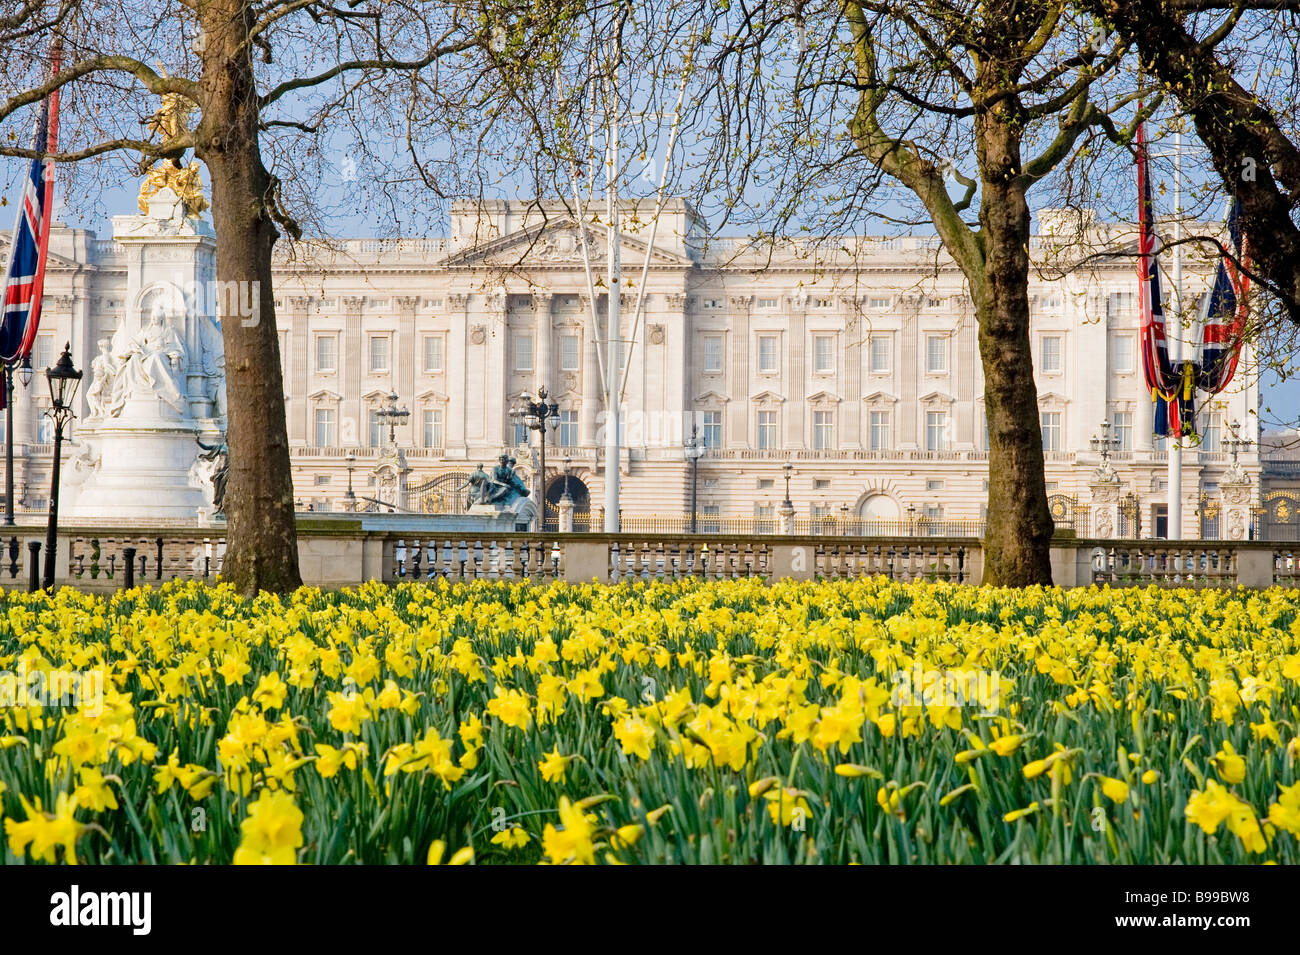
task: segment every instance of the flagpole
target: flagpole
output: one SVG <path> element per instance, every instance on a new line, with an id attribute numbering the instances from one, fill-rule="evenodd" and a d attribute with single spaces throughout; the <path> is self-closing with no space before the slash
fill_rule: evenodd
<path id="1" fill-rule="evenodd" d="M 1166 322 L 1170 363 L 1176 370 L 1183 357 L 1182 338 L 1182 216 L 1181 201 L 1182 135 L 1181 121 L 1175 131 L 1174 170 L 1174 251 L 1172 284 L 1174 323 Z M 1179 434 L 1172 434 L 1168 458 L 1167 539 L 1173 541 L 1182 539 L 1182 448 Z M 1181 384 L 1174 400 L 1179 401 L 1181 397 Z"/>
<path id="2" fill-rule="evenodd" d="M 614 38 L 615 54 L 612 68 L 615 74 L 607 79 L 606 106 L 608 110 L 607 142 L 608 266 L 607 284 L 606 359 L 605 363 L 606 385 L 604 532 L 617 533 L 620 528 L 619 499 L 620 459 L 619 409 L 621 314 L 621 270 L 618 183 L 619 170 L 618 87 L 618 72 L 621 55 L 621 37 L 617 32 Z"/>

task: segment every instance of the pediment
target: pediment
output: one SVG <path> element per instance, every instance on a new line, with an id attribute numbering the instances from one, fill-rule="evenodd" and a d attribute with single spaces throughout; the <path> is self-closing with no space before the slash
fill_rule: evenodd
<path id="1" fill-rule="evenodd" d="M 427 389 L 415 396 L 418 401 L 429 403 L 445 403 L 449 401 L 449 396 L 434 389 Z"/>
<path id="2" fill-rule="evenodd" d="M 327 400 L 334 401 L 341 401 L 342 395 L 328 388 L 324 388 L 311 393 L 307 396 L 310 400 L 317 401 Z"/>
<path id="3" fill-rule="evenodd" d="M 751 401 L 756 402 L 769 402 L 782 403 L 787 399 L 784 396 L 770 390 L 765 390 L 751 396 Z"/>
<path id="4" fill-rule="evenodd" d="M 842 400 L 839 395 L 823 390 L 807 397 L 806 401 L 810 404 L 832 404 L 840 402 Z"/>
<path id="5" fill-rule="evenodd" d="M 864 397 L 863 401 L 867 403 L 895 403 L 899 400 L 897 396 L 878 390 Z"/>
<path id="6" fill-rule="evenodd" d="M 729 396 L 715 390 L 710 390 L 696 396 L 695 402 L 716 402 L 725 403 L 731 400 Z"/>
<path id="7" fill-rule="evenodd" d="M 583 245 L 578 222 L 572 218 L 566 217 L 481 243 L 450 255 L 443 262 L 448 268 L 463 267 L 492 266 L 498 267 L 563 266 L 578 268 L 583 266 Z M 604 229 L 586 224 L 585 229 L 587 247 L 591 263 L 596 266 L 607 260 L 607 245 Z M 648 245 L 643 240 L 624 234 L 620 238 L 620 248 L 626 262 L 643 263 Z M 656 246 L 651 255 L 650 264 L 669 267 L 690 268 L 691 260 Z"/>
<path id="8" fill-rule="evenodd" d="M 87 267 L 87 263 L 78 262 L 48 250 L 46 256 L 46 268 L 48 272 L 52 268 L 81 269 Z M 7 233 L 0 237 L 0 257 L 7 261 L 11 239 L 11 233 Z M 47 296 L 51 294 L 50 290 L 46 290 Z"/>
<path id="9" fill-rule="evenodd" d="M 1056 406 L 1061 406 L 1069 403 L 1069 399 L 1060 393 L 1052 392 L 1047 392 L 1039 395 L 1039 405 Z"/>
<path id="10" fill-rule="evenodd" d="M 919 397 L 918 401 L 922 403 L 952 403 L 956 400 L 955 396 L 939 390 L 935 390 Z"/>

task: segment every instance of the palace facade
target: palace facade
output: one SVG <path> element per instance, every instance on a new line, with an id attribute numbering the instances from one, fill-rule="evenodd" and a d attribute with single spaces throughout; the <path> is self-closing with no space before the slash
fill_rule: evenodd
<path id="1" fill-rule="evenodd" d="M 881 533 L 974 531 L 981 520 L 989 480 L 983 385 L 973 308 L 961 274 L 931 236 L 769 244 L 737 239 L 705 241 L 705 229 L 686 202 L 672 201 L 652 231 L 648 206 L 625 209 L 620 247 L 624 281 L 622 304 L 623 451 L 618 464 L 624 525 L 680 529 L 695 489 L 701 529 L 773 530 L 788 490 L 798 522 Z M 557 204 L 456 203 L 448 239 L 304 242 L 276 258 L 275 293 L 295 486 L 303 510 L 398 506 L 427 511 L 457 509 L 469 471 L 510 452 L 534 489 L 542 487 L 538 435 L 514 421 L 510 409 L 544 385 L 559 414 L 547 440 L 545 499 L 555 504 L 566 491 L 577 503 L 577 526 L 599 525 L 605 475 L 604 341 L 591 316 L 604 310 L 605 229 L 589 226 L 585 236 Z M 1109 433 L 1124 502 L 1118 534 L 1164 535 L 1169 450 L 1152 436 L 1151 405 L 1142 380 L 1135 267 L 1131 255 L 1089 257 L 1055 244 L 1059 217 L 1044 213 L 1033 245 L 1032 340 L 1048 486 L 1057 520 L 1084 532 L 1099 457 L 1095 438 Z M 33 365 L 49 367 L 66 339 L 83 370 L 134 303 L 125 299 L 136 252 L 126 243 L 56 226 L 51 241 L 44 314 Z M 1220 537 L 1217 514 L 1233 430 L 1255 442 L 1237 450 L 1259 506 L 1258 389 L 1246 354 L 1236 380 L 1203 410 L 1201 446 L 1183 452 L 1183 537 Z M 15 402 L 16 495 L 22 510 L 44 506 L 51 456 L 43 381 L 36 380 Z M 1208 287 L 1209 265 L 1185 265 L 1188 301 Z M 1091 223 L 1088 234 L 1110 248 L 1124 245 L 1117 226 Z M 683 448 L 693 430 L 707 449 L 694 470 Z M 410 415 L 393 420 L 383 413 L 394 404 Z M 386 454 L 391 424 L 400 455 Z"/>

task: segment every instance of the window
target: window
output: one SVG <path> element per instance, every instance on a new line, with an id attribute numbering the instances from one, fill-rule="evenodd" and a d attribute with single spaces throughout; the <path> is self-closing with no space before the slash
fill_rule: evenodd
<path id="1" fill-rule="evenodd" d="M 926 369 L 928 373 L 944 373 L 947 369 L 947 341 L 945 336 L 939 335 L 929 335 L 926 339 Z"/>
<path id="2" fill-rule="evenodd" d="M 442 448 L 444 443 L 443 434 L 443 411 L 439 409 L 424 409 L 423 414 L 422 426 L 423 436 L 423 446 L 427 448 Z"/>
<path id="3" fill-rule="evenodd" d="M 389 298 L 367 298 L 366 305 L 371 308 L 387 308 L 389 305 Z"/>
<path id="4" fill-rule="evenodd" d="M 757 445 L 759 450 L 774 450 L 777 446 L 777 413 L 773 411 L 759 411 L 757 415 Z"/>
<path id="5" fill-rule="evenodd" d="M 1134 305 L 1134 294 L 1132 291 L 1110 292 L 1108 299 L 1109 312 L 1113 315 L 1123 311 L 1129 311 L 1133 309 Z"/>
<path id="6" fill-rule="evenodd" d="M 834 337 L 829 335 L 818 335 L 813 337 L 814 353 L 814 374 L 833 374 L 835 370 Z"/>
<path id="7" fill-rule="evenodd" d="M 760 298 L 758 301 L 758 308 L 763 309 L 776 309 L 778 306 L 778 299 L 774 298 Z"/>
<path id="8" fill-rule="evenodd" d="M 872 374 L 885 374 L 889 372 L 891 363 L 891 343 L 889 338 L 874 335 L 870 340 L 870 370 Z"/>
<path id="9" fill-rule="evenodd" d="M 773 489 L 775 485 L 774 479 L 768 478 L 766 479 L 758 479 L 757 484 L 758 489 Z"/>
<path id="10" fill-rule="evenodd" d="M 946 451 L 948 447 L 948 415 L 946 411 L 927 411 L 926 416 L 926 450 L 931 451 Z"/>
<path id="11" fill-rule="evenodd" d="M 935 491 L 944 489 L 944 481 L 941 479 L 927 479 L 926 486 L 927 491 Z"/>
<path id="12" fill-rule="evenodd" d="M 33 368 L 34 374 L 42 374 L 46 370 L 53 367 L 57 360 L 55 353 L 55 337 L 51 335 L 39 335 L 36 340 L 33 357 Z"/>
<path id="13" fill-rule="evenodd" d="M 315 444 L 320 447 L 333 447 L 336 442 L 336 417 L 334 409 L 318 408 L 315 412 Z"/>
<path id="14" fill-rule="evenodd" d="M 580 337 L 576 334 L 565 334 L 560 336 L 559 343 L 559 351 L 560 371 L 575 371 L 579 370 L 580 354 Z"/>
<path id="15" fill-rule="evenodd" d="M 890 413 L 886 411 L 872 411 L 870 415 L 869 425 L 870 429 L 869 439 L 870 443 L 870 450 L 875 451 L 890 450 L 892 442 Z"/>
<path id="16" fill-rule="evenodd" d="M 390 347 L 391 341 L 388 336 L 374 335 L 369 338 L 369 369 L 371 373 L 378 373 L 387 372 L 390 367 Z"/>
<path id="17" fill-rule="evenodd" d="M 756 504 L 754 510 L 754 533 L 763 534 L 774 533 L 776 529 L 775 520 L 775 506 L 770 504 Z"/>
<path id="18" fill-rule="evenodd" d="M 560 411 L 558 435 L 560 447 L 572 447 L 578 444 L 578 415 L 577 411 Z"/>
<path id="19" fill-rule="evenodd" d="M 830 487 L 830 479 L 814 479 L 814 490 L 828 490 Z"/>
<path id="20" fill-rule="evenodd" d="M 318 372 L 331 372 L 337 369 L 337 336 L 331 335 L 321 335 L 316 338 L 316 368 Z"/>
<path id="21" fill-rule="evenodd" d="M 761 335 L 758 340 L 758 358 L 759 372 L 763 374 L 773 374 L 778 371 L 779 363 L 778 337 L 774 335 Z"/>
<path id="22" fill-rule="evenodd" d="M 833 448 L 834 444 L 833 421 L 833 412 L 827 411 L 815 411 L 813 415 L 813 446 L 815 450 L 828 450 Z"/>
<path id="23" fill-rule="evenodd" d="M 1044 336 L 1040 343 L 1040 370 L 1045 373 L 1059 373 L 1062 369 L 1062 340 L 1060 336 Z"/>
<path id="24" fill-rule="evenodd" d="M 1061 451 L 1061 412 L 1040 412 L 1040 421 L 1043 450 L 1047 452 Z"/>
<path id="25" fill-rule="evenodd" d="M 1112 369 L 1118 373 L 1132 373 L 1135 369 L 1135 346 L 1134 337 L 1130 335 L 1120 335 L 1111 339 L 1112 359 Z"/>
<path id="26" fill-rule="evenodd" d="M 722 308 L 722 300 L 718 298 L 709 298 L 703 300 L 703 307 L 709 309 L 717 309 Z"/>
<path id="27" fill-rule="evenodd" d="M 830 298 L 815 298 L 812 302 L 813 308 L 824 309 L 829 309 L 833 307 L 833 300 Z"/>
<path id="28" fill-rule="evenodd" d="M 428 309 L 441 308 L 443 304 L 443 300 L 440 298 L 424 298 L 422 301 L 422 307 Z"/>
<path id="29" fill-rule="evenodd" d="M 982 404 L 978 406 L 977 414 L 979 418 L 980 450 L 987 452 L 989 449 L 989 435 L 987 414 Z"/>
<path id="30" fill-rule="evenodd" d="M 517 372 L 529 372 L 533 370 L 534 360 L 533 337 L 531 333 L 517 333 L 514 337 L 514 367 Z"/>
<path id="31" fill-rule="evenodd" d="M 889 307 L 891 300 L 888 298 L 869 298 L 868 307 L 874 309 L 881 309 Z"/>
<path id="32" fill-rule="evenodd" d="M 314 482 L 315 486 L 328 486 L 331 482 L 331 475 L 325 474 L 318 474 L 314 476 Z"/>
<path id="33" fill-rule="evenodd" d="M 705 373 L 715 374 L 722 372 L 722 337 L 718 335 L 708 335 L 703 338 L 703 369 Z"/>
<path id="34" fill-rule="evenodd" d="M 424 337 L 424 373 L 441 373 L 444 369 L 444 339 L 442 335 L 432 335 Z"/>
<path id="35" fill-rule="evenodd" d="M 720 448 L 722 443 L 722 413 L 718 411 L 707 411 L 702 413 L 701 418 L 700 436 L 706 448 Z"/>
<path id="36" fill-rule="evenodd" d="M 37 415 L 38 413 L 36 443 L 41 444 L 52 444 L 54 439 L 54 421 L 44 412 L 48 411 L 49 403 L 45 402 L 37 405 Z"/>
<path id="37" fill-rule="evenodd" d="M 1133 412 L 1117 412 L 1114 417 L 1115 438 L 1117 442 L 1116 448 L 1120 451 L 1131 451 L 1133 447 Z"/>
<path id="38" fill-rule="evenodd" d="M 1203 431 L 1201 450 L 1208 452 L 1217 452 L 1221 450 L 1221 416 L 1217 413 L 1211 413 L 1207 417 Z"/>
<path id="39" fill-rule="evenodd" d="M 370 409 L 367 413 L 368 437 L 368 447 L 382 447 L 384 440 L 384 420 L 379 414 L 377 409 Z"/>
<path id="40" fill-rule="evenodd" d="M 700 506 L 700 515 L 701 519 L 698 523 L 698 530 L 702 533 L 721 533 L 720 510 L 720 504 L 705 504 Z"/>

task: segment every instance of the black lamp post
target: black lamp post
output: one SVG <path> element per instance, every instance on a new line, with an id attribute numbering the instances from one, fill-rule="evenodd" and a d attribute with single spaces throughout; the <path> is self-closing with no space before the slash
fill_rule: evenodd
<path id="1" fill-rule="evenodd" d="M 13 527 L 13 361 L 6 361 L 4 368 L 4 516 L 5 526 Z M 31 384 L 31 355 L 23 357 L 22 364 L 18 366 L 18 378 L 24 389 Z"/>
<path id="2" fill-rule="evenodd" d="M 1101 454 L 1101 465 L 1104 470 L 1108 466 L 1110 455 L 1114 450 L 1118 450 L 1121 440 L 1118 435 L 1111 436 L 1110 432 L 1111 424 L 1108 419 L 1100 423 L 1101 436 L 1094 435 L 1090 440 L 1090 445 L 1092 450 Z"/>
<path id="3" fill-rule="evenodd" d="M 354 453 L 349 452 L 345 459 L 347 463 L 348 483 L 347 491 L 345 496 L 347 503 L 347 508 L 350 513 L 356 510 L 356 498 L 353 487 L 353 473 L 355 466 L 356 457 Z"/>
<path id="4" fill-rule="evenodd" d="M 784 474 L 785 490 L 785 495 L 782 507 L 788 510 L 794 508 L 790 496 L 790 483 L 792 472 L 792 464 L 787 460 L 782 469 Z"/>
<path id="5" fill-rule="evenodd" d="M 45 560 L 42 587 L 47 590 L 53 588 L 55 577 L 57 537 L 57 523 L 62 439 L 65 426 L 74 416 L 72 403 L 83 374 L 72 365 L 69 341 L 54 367 L 46 370 L 51 398 L 51 407 L 47 413 L 52 419 L 55 426 L 50 501 L 47 527 Z"/>
<path id="6" fill-rule="evenodd" d="M 915 515 L 916 509 L 914 505 L 908 504 L 907 511 L 909 519 L 909 536 L 915 536 Z"/>
<path id="7" fill-rule="evenodd" d="M 536 402 L 526 393 L 520 396 L 520 404 L 509 412 L 512 419 L 540 435 L 540 489 L 539 493 L 542 522 L 545 523 L 546 487 L 546 437 L 548 427 L 553 433 L 558 426 L 559 412 L 558 403 L 552 401 L 548 403 L 548 391 L 543 385 L 538 390 L 538 396 Z"/>
<path id="8" fill-rule="evenodd" d="M 697 424 L 693 424 L 690 437 L 684 446 L 684 452 L 691 465 L 691 506 L 690 533 L 697 534 L 697 519 L 698 509 L 697 502 L 698 480 L 698 462 L 707 450 L 706 444 L 699 440 Z"/>

